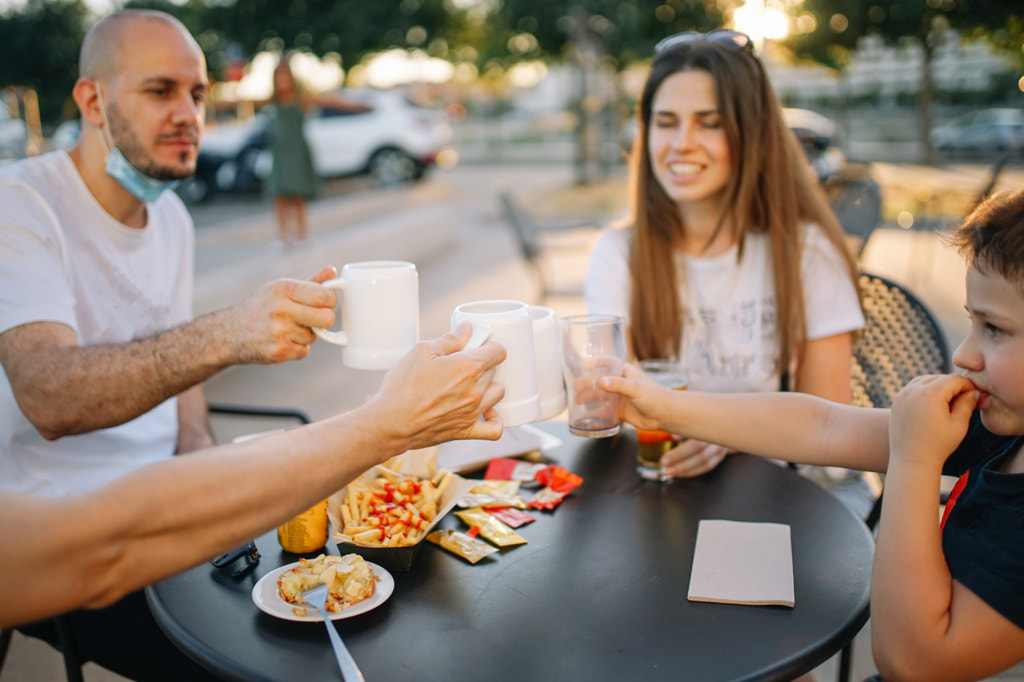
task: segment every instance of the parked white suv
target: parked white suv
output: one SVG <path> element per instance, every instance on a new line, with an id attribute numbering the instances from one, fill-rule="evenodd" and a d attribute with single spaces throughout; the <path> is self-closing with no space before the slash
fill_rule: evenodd
<path id="1" fill-rule="evenodd" d="M 989 108 L 971 112 L 958 117 L 948 123 L 932 128 L 930 135 L 932 144 L 941 151 L 968 150 L 991 151 L 1003 152 L 1024 150 L 1024 111 L 1011 108 Z"/>
<path id="2" fill-rule="evenodd" d="M 312 111 L 307 118 L 305 130 L 319 175 L 329 177 L 367 172 L 384 185 L 420 178 L 427 168 L 436 163 L 437 152 L 451 141 L 452 133 L 441 112 L 415 106 L 401 92 L 378 90 L 350 90 L 343 93 L 346 98 L 361 102 L 374 108 L 371 112 L 355 113 L 325 109 Z"/>
<path id="3" fill-rule="evenodd" d="M 441 112 L 414 105 L 399 91 L 365 89 L 341 91 L 345 98 L 362 102 L 372 107 L 372 111 L 356 113 L 322 109 L 311 110 L 306 118 L 305 135 L 313 154 L 317 172 L 324 178 L 368 173 L 380 185 L 393 185 L 420 179 L 428 169 L 436 163 L 438 153 L 451 141 L 452 133 Z M 214 192 L 244 192 L 257 188 L 270 171 L 273 159 L 267 143 L 268 119 L 260 113 L 248 120 L 208 128 L 203 135 L 195 176 L 181 185 L 178 191 L 186 200 L 201 201 Z"/>

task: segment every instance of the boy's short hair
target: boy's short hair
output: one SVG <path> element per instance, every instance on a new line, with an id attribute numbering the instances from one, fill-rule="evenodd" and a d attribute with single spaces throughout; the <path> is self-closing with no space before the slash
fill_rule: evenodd
<path id="1" fill-rule="evenodd" d="M 951 241 L 968 265 L 987 275 L 997 274 L 1015 285 L 1024 293 L 1024 188 L 1018 190 L 1001 192 L 990 197 L 976 207 L 951 236 Z"/>

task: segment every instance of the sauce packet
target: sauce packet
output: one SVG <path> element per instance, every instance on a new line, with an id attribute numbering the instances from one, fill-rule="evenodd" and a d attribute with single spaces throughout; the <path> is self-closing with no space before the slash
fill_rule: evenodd
<path id="1" fill-rule="evenodd" d="M 492 515 L 479 507 L 454 512 L 459 518 L 471 527 L 478 526 L 480 529 L 479 534 L 494 544 L 500 547 L 506 547 L 527 543 L 526 539 L 521 536 Z"/>
<path id="2" fill-rule="evenodd" d="M 527 462 L 510 458 L 494 458 L 489 462 L 484 475 L 484 480 L 511 480 L 525 483 L 534 481 L 537 472 L 547 466 L 543 464 Z"/>
<path id="3" fill-rule="evenodd" d="M 470 537 L 464 533 L 452 530 L 440 530 L 429 534 L 426 539 L 459 556 L 474 564 L 490 554 L 497 552 L 498 548 L 480 540 Z"/>
<path id="4" fill-rule="evenodd" d="M 535 517 L 522 511 L 516 509 L 504 507 L 485 507 L 483 509 L 511 528 L 517 528 L 535 520 Z"/>
<path id="5" fill-rule="evenodd" d="M 514 496 L 519 492 L 520 482 L 512 480 L 485 480 L 477 483 L 470 489 L 470 493 L 475 494 L 501 496 Z"/>
<path id="6" fill-rule="evenodd" d="M 468 493 L 458 500 L 457 505 L 461 508 L 468 508 L 488 506 L 489 507 L 511 507 L 519 509 L 526 509 L 527 505 L 526 501 L 517 495 L 506 495 L 484 494 Z"/>
<path id="7" fill-rule="evenodd" d="M 545 467 L 536 473 L 536 480 L 545 486 L 556 492 L 562 492 L 567 493 L 578 487 L 583 483 L 582 477 L 572 473 L 561 467 L 556 465 L 551 465 Z"/>
<path id="8" fill-rule="evenodd" d="M 568 492 L 561 492 L 555 491 L 548 487 L 545 487 L 537 492 L 528 504 L 529 508 L 541 510 L 553 510 L 568 494 Z"/>

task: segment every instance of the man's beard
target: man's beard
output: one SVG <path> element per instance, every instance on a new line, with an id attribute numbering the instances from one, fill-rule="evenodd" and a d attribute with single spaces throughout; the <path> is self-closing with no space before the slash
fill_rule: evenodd
<path id="1" fill-rule="evenodd" d="M 165 182 L 185 179 L 192 176 L 195 171 L 195 159 L 191 159 L 190 169 L 182 171 L 157 163 L 145 150 L 132 129 L 127 119 L 123 116 L 115 103 L 111 102 L 107 114 L 107 118 L 113 144 L 121 151 L 127 161 L 139 171 L 156 180 Z M 181 162 L 189 162 L 189 152 L 181 152 Z M 190 129 L 186 134 L 192 138 L 196 138 L 196 133 Z M 177 132 L 174 136 L 181 136 Z"/>

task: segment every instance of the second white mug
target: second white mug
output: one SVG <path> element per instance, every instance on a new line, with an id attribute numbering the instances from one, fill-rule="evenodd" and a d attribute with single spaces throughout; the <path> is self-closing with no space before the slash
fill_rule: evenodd
<path id="1" fill-rule="evenodd" d="M 497 366 L 494 380 L 505 387 L 505 395 L 495 408 L 502 419 L 505 427 L 516 426 L 536 421 L 541 415 L 540 398 L 537 383 L 532 317 L 526 303 L 510 300 L 486 300 L 462 304 L 456 307 L 451 317 L 451 329 L 456 328 L 462 321 L 469 321 L 476 329 L 481 327 L 490 331 L 490 339 L 503 345 L 507 352 L 506 360 Z"/>
<path id="2" fill-rule="evenodd" d="M 414 263 L 402 261 L 363 261 L 344 265 L 338 278 L 324 282 L 323 286 L 338 290 L 341 301 L 342 331 L 313 328 L 314 332 L 324 340 L 343 347 L 343 363 L 355 369 L 386 370 L 396 365 L 419 340 L 419 316 L 418 275 Z"/>
<path id="3" fill-rule="evenodd" d="M 560 414 L 566 407 L 567 403 L 563 372 L 563 352 L 559 328 L 555 313 L 551 308 L 531 304 L 530 309 L 533 328 L 537 381 L 541 405 L 540 420 L 548 420 Z"/>

